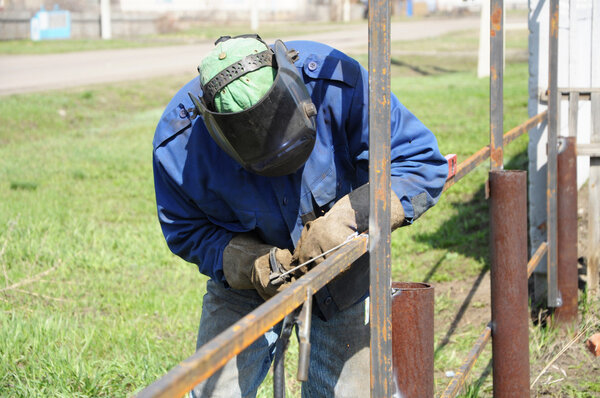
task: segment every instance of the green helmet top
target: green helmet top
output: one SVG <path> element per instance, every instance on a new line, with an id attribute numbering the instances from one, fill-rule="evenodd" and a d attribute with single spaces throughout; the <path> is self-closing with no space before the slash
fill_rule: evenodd
<path id="1" fill-rule="evenodd" d="M 277 71 L 272 67 L 266 66 L 237 78 L 215 94 L 214 101 L 215 112 L 224 113 L 238 112 L 253 106 L 263 97 L 273 84 Z M 269 48 L 264 43 L 253 38 L 235 38 L 219 42 L 211 52 L 201 61 L 199 68 L 201 83 L 204 85 L 225 68 L 249 55 L 259 53 Z"/>

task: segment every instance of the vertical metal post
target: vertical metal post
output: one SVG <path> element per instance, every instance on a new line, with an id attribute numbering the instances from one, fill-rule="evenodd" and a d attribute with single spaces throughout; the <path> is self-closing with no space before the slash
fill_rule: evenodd
<path id="1" fill-rule="evenodd" d="M 570 323 L 577 320 L 578 302 L 577 239 L 577 170 L 576 137 L 560 137 L 559 142 L 559 147 L 557 164 L 558 182 L 557 207 L 557 222 L 558 226 L 557 239 L 558 248 L 557 277 L 558 288 L 562 298 L 562 306 L 557 308 L 555 313 L 557 322 L 562 323 Z"/>
<path id="2" fill-rule="evenodd" d="M 369 0 L 369 135 L 369 171 L 370 193 L 369 242 L 370 264 L 370 334 L 371 397 L 389 398 L 392 394 L 391 293 L 391 279 L 390 238 L 391 233 L 390 214 L 391 187 L 390 170 L 390 114 L 391 110 L 390 73 L 390 16 L 388 0 Z"/>
<path id="3" fill-rule="evenodd" d="M 400 397 L 429 398 L 434 397 L 434 288 L 430 285 L 425 283 L 393 282 L 391 289 L 395 290 L 392 296 L 392 329 L 394 378 L 395 377 Z"/>
<path id="4" fill-rule="evenodd" d="M 503 31 L 504 27 L 503 4 L 503 0 L 490 0 L 490 46 L 491 50 L 490 55 L 490 170 L 499 170 L 503 169 L 503 70 L 504 48 L 503 41 L 504 36 Z"/>
<path id="5" fill-rule="evenodd" d="M 547 239 L 548 245 L 547 262 L 548 294 L 547 303 L 549 307 L 558 307 L 562 305 L 562 301 L 557 283 L 557 263 L 558 259 L 557 236 L 557 160 L 559 100 L 560 96 L 557 85 L 558 77 L 558 35 L 559 5 L 558 0 L 550 0 L 549 37 L 549 67 L 548 71 L 549 79 L 548 88 L 549 92 L 548 107 L 548 149 L 547 172 Z"/>
<path id="6" fill-rule="evenodd" d="M 491 254 L 491 286 L 493 385 L 495 398 L 529 397 L 529 369 L 528 324 L 529 317 L 528 306 L 527 257 L 527 175 L 525 171 L 492 170 L 489 175 L 490 188 Z"/>

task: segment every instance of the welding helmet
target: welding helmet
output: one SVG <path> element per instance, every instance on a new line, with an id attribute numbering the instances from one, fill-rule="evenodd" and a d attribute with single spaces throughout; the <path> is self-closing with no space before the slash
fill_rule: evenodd
<path id="1" fill-rule="evenodd" d="M 265 176 L 280 176 L 293 173 L 305 163 L 313 149 L 316 138 L 316 109 L 294 63 L 299 55 L 295 50 L 288 50 L 282 41 L 277 40 L 271 49 L 258 35 L 244 35 L 233 38 L 227 36 L 216 40 L 214 54 L 221 62 L 241 48 L 248 54 L 238 59 L 234 56 L 235 62 L 227 61 L 226 66 L 213 76 L 202 76 L 208 67 L 199 66 L 202 97 L 190 95 L 211 136 L 218 146 L 248 171 Z M 240 43 L 248 38 L 261 43 L 262 52 L 229 40 L 236 40 Z M 253 72 L 259 84 L 252 84 Z M 258 72 L 263 68 L 269 68 L 262 72 L 262 77 Z"/>

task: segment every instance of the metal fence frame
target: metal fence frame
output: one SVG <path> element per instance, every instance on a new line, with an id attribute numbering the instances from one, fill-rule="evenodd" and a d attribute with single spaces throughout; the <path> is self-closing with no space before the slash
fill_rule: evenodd
<path id="1" fill-rule="evenodd" d="M 371 259 L 370 282 L 371 371 L 370 380 L 372 397 L 391 397 L 394 391 L 392 371 L 391 310 L 390 210 L 388 204 L 391 196 L 390 173 L 390 13 L 388 0 L 369 0 L 369 155 L 370 207 L 369 234 L 359 235 L 301 278 L 220 334 L 155 382 L 140 392 L 137 397 L 167 397 L 180 396 L 211 375 L 274 325 L 305 302 L 318 290 L 346 269 L 354 261 L 368 251 Z M 504 267 L 510 262 L 521 273 L 515 281 L 525 282 L 546 254 L 548 274 L 548 306 L 561 307 L 557 234 L 558 223 L 557 206 L 559 192 L 557 188 L 559 155 L 558 124 L 559 99 L 562 94 L 557 85 L 558 21 L 558 0 L 550 0 L 549 87 L 548 109 L 503 134 L 503 110 L 504 16 L 503 0 L 491 0 L 490 23 L 490 143 L 459 164 L 444 186 L 444 192 L 490 157 L 490 185 L 501 183 L 509 189 L 514 179 L 523 180 L 522 175 L 503 170 L 503 147 L 543 121 L 548 121 L 548 188 L 547 192 L 548 226 L 547 242 L 542 243 L 529 261 L 522 262 L 520 258 L 508 259 L 502 254 L 492 256 L 492 267 Z M 514 385 L 529 392 L 529 360 L 527 351 L 517 357 L 503 358 L 503 348 L 494 351 L 494 396 L 514 395 Z M 505 321 L 492 315 L 492 322 L 487 325 L 457 373 L 441 396 L 455 397 L 465 385 L 465 380 L 482 350 L 490 339 L 497 339 L 497 328 Z M 490 227 L 493 235 L 502 222 L 494 217 L 492 210 Z M 507 273 L 495 283 L 505 283 L 513 276 L 514 270 L 500 270 Z M 501 244 L 518 245 L 528 241 L 526 236 Z M 517 376 L 521 382 L 515 382 L 514 369 L 524 369 L 528 371 Z M 519 340 L 527 339 L 527 323 L 521 331 Z M 578 95 L 589 93 L 590 89 L 570 89 Z M 492 208 L 498 189 L 490 189 Z M 522 186 L 516 196 L 527 197 Z M 492 302 L 500 298 L 492 291 Z M 524 304 L 521 296 L 517 300 L 520 307 Z M 510 360 L 510 367 L 501 365 Z M 594 150 L 591 146 L 582 149 Z"/>

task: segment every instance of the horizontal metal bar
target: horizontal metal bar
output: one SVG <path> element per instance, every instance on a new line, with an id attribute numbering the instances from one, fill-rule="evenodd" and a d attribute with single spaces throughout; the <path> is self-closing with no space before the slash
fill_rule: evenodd
<path id="1" fill-rule="evenodd" d="M 600 142 L 596 143 L 582 144 L 576 144 L 576 152 L 577 156 L 581 156 L 600 157 Z"/>
<path id="2" fill-rule="evenodd" d="M 546 242 L 542 242 L 527 264 L 527 274 L 529 278 L 533 272 L 540 262 L 543 257 L 547 252 L 548 247 Z"/>
<path id="3" fill-rule="evenodd" d="M 478 339 L 465 360 L 440 397 L 441 398 L 454 398 L 464 387 L 466 379 L 480 355 L 491 336 L 491 324 L 488 324 Z"/>
<path id="4" fill-rule="evenodd" d="M 443 191 L 445 191 L 486 160 L 490 155 L 490 148 L 488 144 L 459 164 L 456 173 L 453 177 L 447 179 Z M 525 133 L 530 129 L 543 121 L 547 119 L 547 111 L 546 111 L 534 116 L 518 126 L 506 132 L 503 138 L 503 144 L 506 145 Z"/>
<path id="5" fill-rule="evenodd" d="M 183 361 L 164 376 L 140 392 L 137 397 L 166 397 L 182 396 L 200 382 L 211 376 L 229 360 L 242 351 L 306 300 L 307 290 L 317 291 L 343 271 L 353 262 L 366 252 L 368 237 L 364 235 L 360 235 L 284 290 L 260 306 L 200 348 L 196 353 Z"/>
<path id="6" fill-rule="evenodd" d="M 547 116 L 547 109 L 541 113 L 532 117 L 520 125 L 512 129 L 505 133 L 504 138 L 504 145 L 511 143 L 522 135 L 526 133 L 532 128 L 539 124 L 545 120 Z"/>
<path id="7" fill-rule="evenodd" d="M 443 192 L 445 191 L 473 170 L 487 159 L 489 158 L 490 153 L 490 149 L 489 145 L 482 148 L 457 166 L 457 171 L 455 175 L 447 180 L 444 186 Z"/>

